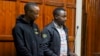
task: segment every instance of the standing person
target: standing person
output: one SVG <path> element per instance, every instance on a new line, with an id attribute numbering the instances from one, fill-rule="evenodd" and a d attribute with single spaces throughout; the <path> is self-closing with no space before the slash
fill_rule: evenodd
<path id="1" fill-rule="evenodd" d="M 39 8 L 37 4 L 33 3 L 27 3 L 24 7 L 25 15 L 20 15 L 17 19 L 17 21 L 15 27 L 14 27 L 12 32 L 14 40 L 14 43 L 16 48 L 17 56 L 42 56 L 42 53 L 40 47 L 41 40 L 39 31 L 38 27 L 34 22 L 37 18 L 39 15 Z"/>
<path id="2" fill-rule="evenodd" d="M 67 19 L 67 15 L 66 11 L 62 8 L 56 8 L 53 12 L 54 19 L 51 23 L 46 26 L 42 32 L 43 43 L 44 51 L 44 55 L 47 56 L 70 56 L 69 50 L 68 39 L 68 30 L 65 26 L 64 24 Z"/>

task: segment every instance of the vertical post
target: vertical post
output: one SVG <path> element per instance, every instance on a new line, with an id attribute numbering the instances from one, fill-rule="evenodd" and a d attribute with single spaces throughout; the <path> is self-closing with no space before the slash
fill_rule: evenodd
<path id="1" fill-rule="evenodd" d="M 77 32 L 75 40 L 75 53 L 79 56 L 81 56 L 81 33 L 82 21 L 82 0 L 76 0 L 76 32 Z M 77 29 L 78 26 L 78 31 Z"/>

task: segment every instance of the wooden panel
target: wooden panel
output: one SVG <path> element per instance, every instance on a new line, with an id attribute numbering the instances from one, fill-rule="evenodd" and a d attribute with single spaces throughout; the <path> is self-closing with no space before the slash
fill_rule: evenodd
<path id="1" fill-rule="evenodd" d="M 42 3 L 42 0 L 19 0 L 22 2 L 31 2 Z"/>
<path id="2" fill-rule="evenodd" d="M 83 55 L 81 56 L 99 56 L 100 54 L 100 44 L 99 46 L 100 42 L 100 29 L 99 31 L 100 27 L 99 25 L 100 23 L 100 15 L 99 17 L 100 13 L 100 9 L 99 4 L 100 6 L 100 0 L 85 0 L 84 3 L 84 9 L 83 14 L 84 12 L 87 13 L 82 15 L 86 17 L 82 18 L 86 20 L 84 21 L 83 19 L 83 22 L 87 21 L 86 22 L 85 26 L 84 24 L 85 28 L 85 31 L 83 27 L 84 33 L 82 34 L 86 35 L 81 39 L 85 38 L 82 44 L 82 46 L 85 48 L 81 50 L 83 50 L 82 53 Z"/>
<path id="3" fill-rule="evenodd" d="M 18 1 L 16 0 L 0 0 L 1 1 Z"/>
<path id="4" fill-rule="evenodd" d="M 75 32 L 75 9 L 66 8 L 68 9 L 66 9 L 67 11 L 68 16 L 67 14 L 67 20 L 66 25 L 67 25 L 69 30 L 69 34 L 70 36 L 74 36 Z"/>
<path id="5" fill-rule="evenodd" d="M 12 35 L 0 35 L 0 42 L 6 42 L 4 41 L 8 42 L 6 41 L 10 42 L 13 42 L 13 38 Z"/>
<path id="6" fill-rule="evenodd" d="M 56 2 L 60 3 L 64 3 L 64 0 L 45 0 L 45 2 L 55 2 L 58 3 Z"/>
<path id="7" fill-rule="evenodd" d="M 66 6 L 67 8 L 71 8 L 75 9 L 76 7 L 76 0 L 67 0 L 66 2 Z"/>
<path id="8" fill-rule="evenodd" d="M 15 2 L 3 1 L 4 2 L 0 2 L 1 7 L 0 11 L 1 9 L 0 15 L 1 13 L 0 20 L 0 27 L 1 25 L 0 30 L 0 35 L 3 35 L 1 34 L 5 35 L 4 34 L 9 35 L 11 34 L 12 28 L 14 24 L 11 24 L 15 22 L 16 21 L 14 21 L 16 16 L 15 11 Z"/>
<path id="9" fill-rule="evenodd" d="M 95 23 L 96 10 L 95 5 L 96 5 L 95 0 L 89 0 L 85 2 L 87 3 L 86 7 L 86 12 L 88 13 L 87 16 L 88 14 L 87 19 L 87 35 L 86 33 L 87 36 L 85 37 L 89 37 L 86 39 L 88 40 L 87 43 L 87 54 L 85 55 L 92 56 L 93 56 L 93 49 L 94 43 L 93 45 L 95 34 L 95 25 L 96 21 Z M 94 23 L 93 24 L 93 22 L 94 22 Z M 88 49 L 88 47 L 89 47 L 89 48 Z"/>
<path id="10" fill-rule="evenodd" d="M 74 41 L 74 37 L 73 36 L 69 36 L 69 44 L 70 52 L 74 52 L 75 51 L 74 46 L 75 48 L 74 44 L 75 42 Z"/>
<path id="11" fill-rule="evenodd" d="M 69 4 L 76 4 L 76 0 L 66 0 L 66 3 Z"/>
<path id="12" fill-rule="evenodd" d="M 45 3 L 47 5 L 58 6 L 62 6 L 60 7 L 64 6 L 64 0 L 57 0 L 57 3 L 56 0 L 46 0 Z"/>
<path id="13" fill-rule="evenodd" d="M 0 56 L 15 56 L 16 54 L 13 42 L 0 42 Z"/>
<path id="14" fill-rule="evenodd" d="M 87 32 L 86 37 L 89 37 L 87 38 L 88 42 L 87 40 L 87 47 L 86 45 L 87 49 L 87 54 L 85 55 L 92 56 L 93 56 L 93 43 L 92 45 L 93 41 L 92 43 L 95 32 L 95 19 L 94 21 L 95 16 L 94 18 L 95 13 L 95 9 L 94 8 L 93 9 L 94 5 L 92 7 L 93 2 L 93 0 L 91 0 L 92 2 L 89 2 L 89 0 L 85 2 L 87 3 L 86 12 L 88 13 L 87 20 Z M 91 8 L 91 9 L 90 10 L 90 8 Z M 93 14 L 92 15 L 92 13 L 93 13 Z M 90 18 L 91 18 L 91 19 L 90 20 Z M 94 23 L 93 24 L 93 22 L 94 22 Z M 89 48 L 88 49 L 88 47 L 89 47 Z"/>
<path id="15" fill-rule="evenodd" d="M 53 20 L 53 10 L 57 7 L 53 6 L 46 6 L 45 4 L 45 8 L 44 11 L 45 9 L 44 20 L 44 26 L 45 26 Z"/>
<path id="16" fill-rule="evenodd" d="M 95 4 L 96 12 L 96 18 L 93 19 L 97 21 L 94 22 L 96 22 L 95 29 L 95 34 L 94 41 L 94 45 L 93 54 L 95 54 L 95 56 L 98 56 L 96 55 L 100 56 L 100 29 L 99 31 L 100 27 L 100 9 L 99 4 L 100 6 L 100 0 L 97 0 L 95 1 L 96 5 Z"/>
<path id="17" fill-rule="evenodd" d="M 15 6 L 16 2 L 14 1 L 8 0 L 10 1 L 7 0 L 5 1 L 0 1 L 0 15 L 1 13 L 0 18 L 0 56 L 15 56 L 15 48 L 13 43 L 13 39 L 11 35 L 12 33 L 12 29 L 15 24 L 16 12 L 16 4 Z"/>
<path id="18" fill-rule="evenodd" d="M 0 9 L 0 15 L 1 13 L 0 18 L 0 35 L 4 34 L 4 27 L 5 29 L 4 24 L 6 23 L 2 23 L 6 20 L 3 19 L 4 15 L 4 13 L 2 13 L 3 9 Z M 3 4 L 1 0 L 0 3 L 0 8 L 3 8 Z"/>

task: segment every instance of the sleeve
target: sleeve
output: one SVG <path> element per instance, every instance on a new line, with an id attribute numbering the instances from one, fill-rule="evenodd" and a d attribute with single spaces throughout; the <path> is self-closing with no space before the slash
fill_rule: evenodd
<path id="1" fill-rule="evenodd" d="M 32 56 L 31 51 L 30 53 L 24 45 L 25 44 L 24 41 L 23 35 L 21 30 L 20 27 L 16 27 L 12 30 L 12 34 L 14 39 L 15 46 L 18 53 L 19 54 L 23 56 Z"/>
<path id="2" fill-rule="evenodd" d="M 46 29 L 45 28 L 42 32 L 42 41 L 44 53 L 44 55 L 49 56 L 57 56 L 52 50 L 51 51 L 49 47 L 48 47 L 50 44 L 51 37 L 50 32 Z"/>

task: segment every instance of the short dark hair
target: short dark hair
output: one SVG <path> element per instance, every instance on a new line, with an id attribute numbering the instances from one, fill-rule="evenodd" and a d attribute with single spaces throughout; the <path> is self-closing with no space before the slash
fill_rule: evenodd
<path id="1" fill-rule="evenodd" d="M 29 9 L 30 11 L 31 6 L 37 6 L 37 4 L 32 2 L 28 2 L 24 7 L 25 14 Z"/>
<path id="2" fill-rule="evenodd" d="M 53 12 L 53 16 L 58 15 L 59 15 L 59 11 L 65 11 L 65 9 L 60 7 L 61 8 L 55 8 Z"/>

